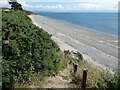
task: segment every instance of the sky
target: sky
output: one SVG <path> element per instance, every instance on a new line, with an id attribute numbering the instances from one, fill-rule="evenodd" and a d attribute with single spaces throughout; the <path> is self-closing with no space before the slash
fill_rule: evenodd
<path id="1" fill-rule="evenodd" d="M 16 0 L 22 5 L 23 9 L 31 11 L 35 11 L 48 12 L 118 12 L 118 4 L 119 0 Z M 10 9 L 10 5 L 8 4 L 8 0 L 1 0 L 0 3 L 0 7 L 9 7 Z"/>

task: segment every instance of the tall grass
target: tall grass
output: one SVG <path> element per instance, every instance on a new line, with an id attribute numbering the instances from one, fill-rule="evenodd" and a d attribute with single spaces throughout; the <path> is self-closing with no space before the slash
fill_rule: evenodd
<path id="1" fill-rule="evenodd" d="M 120 88 L 120 74 L 116 72 L 114 73 L 109 72 L 109 71 L 99 67 L 91 64 L 84 60 L 84 57 L 82 57 L 82 54 L 77 52 L 78 53 L 71 52 L 70 51 L 68 55 L 68 53 L 67 51 L 67 56 L 69 56 L 69 58 L 71 58 L 73 63 L 70 64 L 76 63 L 78 66 L 77 72 L 74 75 L 74 68 L 71 69 L 71 75 L 74 77 L 73 80 L 72 84 L 73 82 L 76 86 L 74 87 L 79 88 L 83 87 L 82 86 L 83 73 L 83 69 L 86 68 L 87 70 L 87 75 L 86 88 L 91 89 L 107 90 L 119 90 Z M 75 58 L 73 58 L 73 55 L 77 57 Z"/>

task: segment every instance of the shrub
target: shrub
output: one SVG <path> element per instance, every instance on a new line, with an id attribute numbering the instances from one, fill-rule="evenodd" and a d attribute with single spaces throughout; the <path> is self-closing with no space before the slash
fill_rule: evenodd
<path id="1" fill-rule="evenodd" d="M 57 58 L 56 52 L 60 51 L 58 46 L 55 42 L 51 40 L 50 35 L 42 29 L 40 29 L 36 26 L 32 24 L 31 20 L 27 17 L 28 11 L 27 13 L 24 11 L 13 11 L 7 12 L 3 11 L 2 16 L 2 23 L 3 21 L 2 28 L 2 37 L 3 41 L 6 40 L 10 42 L 7 44 L 3 44 L 2 47 L 3 52 L 2 71 L 2 79 L 3 87 L 14 87 L 14 84 L 17 82 L 25 82 L 29 81 L 30 75 L 31 74 L 38 73 L 44 73 L 44 71 L 48 71 L 48 73 L 57 72 L 59 61 Z"/>
<path id="2" fill-rule="evenodd" d="M 116 90 L 120 89 L 120 74 L 115 73 L 114 75 L 107 74 L 102 76 L 104 78 L 102 78 L 100 83 L 98 83 L 98 85 L 101 90 L 105 89 L 106 90 Z"/>

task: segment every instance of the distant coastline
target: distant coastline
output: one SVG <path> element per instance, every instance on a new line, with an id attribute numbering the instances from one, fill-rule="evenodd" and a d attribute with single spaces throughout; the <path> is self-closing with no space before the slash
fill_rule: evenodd
<path id="1" fill-rule="evenodd" d="M 38 15 L 30 15 L 29 17 L 32 19 L 33 23 L 42 28 L 50 34 L 52 35 L 52 39 L 57 43 L 62 51 L 67 50 L 73 51 L 77 51 L 83 53 L 83 55 L 87 61 L 91 63 L 106 69 L 111 70 L 115 70 L 117 69 L 118 61 L 118 39 L 117 37 L 105 34 L 98 33 L 94 31 L 88 30 L 83 29 L 75 26 L 75 28 L 73 25 L 61 22 L 59 22 L 59 20 L 52 19 L 44 16 Z"/>
<path id="2" fill-rule="evenodd" d="M 118 23 L 117 18 L 118 20 L 117 13 L 55 13 L 41 12 L 36 14 L 40 15 L 45 16 L 49 18 L 56 19 L 54 20 L 63 21 L 61 22 L 66 23 L 70 25 L 74 25 L 75 27 L 79 27 L 79 28 L 93 31 L 104 34 L 107 35 L 105 34 L 111 35 L 113 36 L 118 37 Z M 75 18 L 72 16 L 76 16 Z M 67 18 L 70 17 L 72 18 Z M 74 15 L 71 15 L 72 14 Z M 76 14 L 78 15 L 75 15 Z M 99 16 L 96 16 L 97 15 Z"/>
<path id="3" fill-rule="evenodd" d="M 114 35 L 109 33 L 98 31 L 96 29 L 88 28 L 87 27 L 78 25 L 65 21 L 52 18 L 51 19 L 61 22 L 61 23 L 65 23 L 67 25 L 77 28 L 84 30 L 91 31 L 92 32 L 101 34 L 110 36 L 117 37 L 118 39 L 118 35 Z M 46 17 L 45 15 L 44 17 Z M 50 18 L 49 16 L 48 18 Z"/>

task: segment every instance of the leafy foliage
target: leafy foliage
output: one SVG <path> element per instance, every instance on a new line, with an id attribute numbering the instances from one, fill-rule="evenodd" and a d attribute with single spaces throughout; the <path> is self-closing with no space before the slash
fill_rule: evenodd
<path id="1" fill-rule="evenodd" d="M 11 9 L 18 10 L 23 10 L 22 7 L 22 5 L 15 0 L 10 0 L 9 4 L 11 4 Z"/>
<path id="2" fill-rule="evenodd" d="M 57 44 L 53 41 L 51 40 L 51 36 L 46 32 L 42 29 L 40 29 L 36 26 L 32 24 L 31 20 L 27 17 L 27 14 L 29 14 L 29 12 L 19 11 L 11 11 L 7 12 L 3 11 L 2 16 L 2 37 L 3 41 L 7 40 L 10 42 L 7 44 L 3 44 L 2 47 L 3 52 L 2 71 L 2 79 L 3 87 L 14 87 L 14 84 L 17 82 L 27 82 L 29 79 L 30 74 L 39 73 L 44 73 L 44 71 L 48 71 L 49 73 L 56 72 L 57 72 L 59 62 L 58 58 L 56 54 L 59 50 L 59 48 Z"/>
<path id="3" fill-rule="evenodd" d="M 98 83 L 99 88 L 102 90 L 119 90 L 120 88 L 120 73 L 115 73 L 115 74 L 111 76 L 112 75 L 107 74 L 102 76 L 102 80 L 100 80 L 100 83 Z"/>

